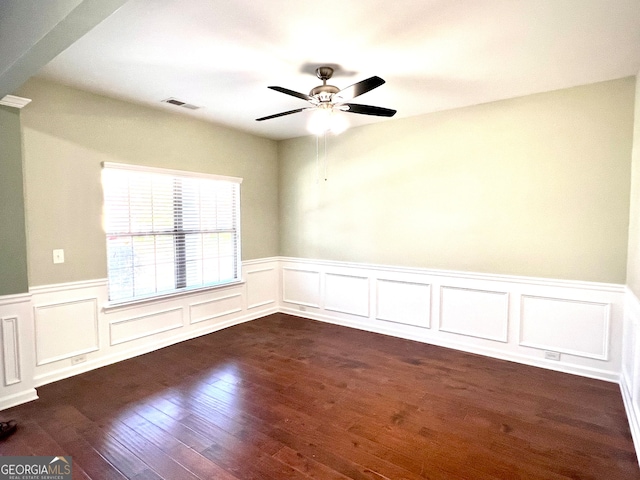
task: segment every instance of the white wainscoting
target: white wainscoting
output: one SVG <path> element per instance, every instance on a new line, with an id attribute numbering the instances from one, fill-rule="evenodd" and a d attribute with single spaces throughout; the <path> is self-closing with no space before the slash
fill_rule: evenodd
<path id="1" fill-rule="evenodd" d="M 0 410 L 37 398 L 35 387 L 279 311 L 300 316 L 547 368 L 620 383 L 635 439 L 640 435 L 640 356 L 637 339 L 640 322 L 640 302 L 621 285 L 553 280 L 287 258 L 271 258 L 243 262 L 243 283 L 143 303 L 106 309 L 107 291 L 105 280 L 36 287 L 28 294 L 0 298 L 0 332 L 2 336 Z M 547 350 L 561 355 L 557 361 L 544 358 Z M 623 326 L 625 347 L 622 353 Z"/>
<path id="2" fill-rule="evenodd" d="M 0 331 L 3 349 L 0 357 L 3 380 L 0 392 L 0 410 L 37 398 L 36 387 L 169 345 L 277 312 L 280 296 L 279 261 L 276 257 L 243 262 L 243 281 L 237 284 L 144 302 L 119 306 L 107 306 L 107 280 L 101 280 L 35 287 L 27 295 L 0 297 Z"/>
<path id="3" fill-rule="evenodd" d="M 110 329 L 110 345 L 113 346 L 141 339 L 172 330 L 184 327 L 183 310 L 180 306 L 177 307 L 137 316 L 114 320 L 109 323 Z"/>
<path id="4" fill-rule="evenodd" d="M 226 294 L 219 297 L 201 301 L 197 301 L 189 306 L 190 323 L 193 324 L 207 321 L 242 311 L 242 292 Z"/>
<path id="5" fill-rule="evenodd" d="M 3 378 L 0 384 L 0 410 L 37 399 L 37 394 L 33 380 L 35 360 L 34 345 L 34 335 L 31 294 L 20 294 L 0 297 L 0 330 L 2 349 L 0 357 L 0 371 Z"/>
<path id="6" fill-rule="evenodd" d="M 344 313 L 364 317 L 369 317 L 370 313 L 370 295 L 369 278 L 367 277 L 334 273 L 325 273 L 325 285 L 324 306 L 325 310 Z"/>
<path id="7" fill-rule="evenodd" d="M 604 303 L 590 302 L 522 295 L 521 307 L 521 338 L 520 345 L 555 351 L 602 360 L 608 360 L 610 321 L 610 304 Z M 555 332 L 551 336 L 548 332 Z"/>
<path id="8" fill-rule="evenodd" d="M 18 317 L 13 315 L 12 317 L 5 317 L 1 318 L 2 349 L 4 368 L 4 385 L 8 386 L 21 382 L 20 363 L 20 357 Z"/>
<path id="9" fill-rule="evenodd" d="M 284 267 L 282 270 L 282 298 L 286 303 L 319 308 L 321 295 L 320 286 L 320 272 L 314 270 L 291 268 Z"/>
<path id="10" fill-rule="evenodd" d="M 376 319 L 426 328 L 431 328 L 431 285 L 412 281 L 402 281 L 376 278 L 376 298 L 375 299 L 376 309 Z"/>
<path id="11" fill-rule="evenodd" d="M 498 292 L 448 286 L 441 286 L 440 291 L 440 331 L 502 342 L 507 342 L 509 317 L 509 292 Z"/>
<path id="12" fill-rule="evenodd" d="M 282 296 L 280 310 L 286 313 L 457 349 L 536 366 L 615 382 L 619 382 L 625 288 L 621 285 L 407 268 L 290 258 L 282 258 Z M 559 360 L 545 358 L 547 351 L 559 356 Z"/>
<path id="13" fill-rule="evenodd" d="M 98 313 L 97 298 L 80 298 L 76 300 L 34 306 L 36 357 L 36 366 L 40 366 L 99 350 L 98 339 Z M 66 332 L 74 332 L 70 335 Z"/>
<path id="14" fill-rule="evenodd" d="M 253 270 L 247 272 L 247 309 L 251 310 L 264 307 L 268 305 L 275 307 L 280 302 L 276 292 L 279 285 L 279 264 L 265 268 L 261 268 Z"/>
<path id="15" fill-rule="evenodd" d="M 632 291 L 627 289 L 625 300 L 623 346 L 620 387 L 628 419 L 638 458 L 640 458 L 640 345 L 639 341 L 640 327 L 640 301 Z"/>

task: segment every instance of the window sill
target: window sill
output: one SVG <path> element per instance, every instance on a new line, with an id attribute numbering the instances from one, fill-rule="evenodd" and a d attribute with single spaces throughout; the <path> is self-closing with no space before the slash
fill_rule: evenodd
<path id="1" fill-rule="evenodd" d="M 125 309 L 152 303 L 173 300 L 173 299 L 190 295 L 194 295 L 216 290 L 222 290 L 239 286 L 244 285 L 245 281 L 243 280 L 239 280 L 234 282 L 222 284 L 189 289 L 163 294 L 119 302 L 106 303 L 102 308 L 104 313 L 120 309 Z"/>

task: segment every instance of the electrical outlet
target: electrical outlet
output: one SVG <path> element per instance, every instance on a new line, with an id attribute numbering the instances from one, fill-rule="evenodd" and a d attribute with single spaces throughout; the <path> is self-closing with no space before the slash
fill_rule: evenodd
<path id="1" fill-rule="evenodd" d="M 544 355 L 545 357 L 545 359 L 550 360 L 559 361 L 560 359 L 560 354 L 559 352 L 549 351 L 545 351 Z"/>
<path id="2" fill-rule="evenodd" d="M 86 359 L 86 355 L 79 355 L 71 358 L 71 362 L 72 366 L 75 365 L 86 362 L 87 358 Z"/>
<path id="3" fill-rule="evenodd" d="M 64 250 L 62 249 L 54 249 L 53 252 L 53 263 L 56 264 L 64 263 Z"/>
<path id="4" fill-rule="evenodd" d="M 299 305 L 299 310 L 302 311 L 306 311 L 306 306 L 302 305 Z"/>

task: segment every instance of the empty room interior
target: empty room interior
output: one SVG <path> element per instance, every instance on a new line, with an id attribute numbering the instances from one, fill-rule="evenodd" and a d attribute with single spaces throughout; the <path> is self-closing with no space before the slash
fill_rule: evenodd
<path id="1" fill-rule="evenodd" d="M 46 456 L 69 459 L 74 478 L 283 479 L 640 479 L 640 4 L 635 0 L 288 1 L 153 0 L 8 0 L 0 5 L 0 423 L 17 426 L 0 440 L 3 457 Z"/>

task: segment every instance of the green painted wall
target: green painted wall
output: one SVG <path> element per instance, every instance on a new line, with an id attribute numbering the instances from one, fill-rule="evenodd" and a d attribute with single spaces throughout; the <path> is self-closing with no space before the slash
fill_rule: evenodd
<path id="1" fill-rule="evenodd" d="M 0 287 L 0 296 L 5 295 L 24 293 L 28 291 L 26 235 L 25 231 L 22 156 L 22 144 L 20 122 L 20 111 L 14 108 L 0 106 L 0 226 Z"/>
<path id="2" fill-rule="evenodd" d="M 29 281 L 31 286 L 106 278 L 106 250 L 102 219 L 101 161 L 146 165 L 240 177 L 244 179 L 241 189 L 242 215 L 242 255 L 244 260 L 278 255 L 278 205 L 277 142 L 197 120 L 100 96 L 39 79 L 31 79 L 16 94 L 33 100 L 22 116 L 29 265 Z M 65 250 L 65 264 L 52 264 L 52 249 Z"/>
<path id="3" fill-rule="evenodd" d="M 279 255 L 479 272 L 619 283 L 626 280 L 635 79 L 628 78 L 406 119 L 395 119 L 351 130 L 328 141 L 328 182 L 319 176 L 315 139 L 308 137 L 276 142 L 181 116 L 118 101 L 38 79 L 32 79 L 15 93 L 34 100 L 19 116 L 22 124 L 29 285 L 42 285 L 106 277 L 105 242 L 101 224 L 102 195 L 100 181 L 100 162 L 106 161 L 142 164 L 243 177 L 243 260 Z M 629 247 L 630 286 L 639 291 L 640 277 L 636 251 Z M 64 248 L 66 263 L 54 266 L 51 257 L 53 248 Z M 631 244 L 637 237 L 632 221 Z"/>
<path id="4" fill-rule="evenodd" d="M 328 181 L 319 180 L 315 140 L 309 136 L 280 142 L 280 252 L 286 256 L 590 281 L 624 283 L 626 275 L 635 77 L 622 79 L 411 118 L 391 120 L 350 130 L 328 141 Z"/>

